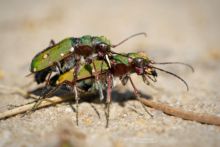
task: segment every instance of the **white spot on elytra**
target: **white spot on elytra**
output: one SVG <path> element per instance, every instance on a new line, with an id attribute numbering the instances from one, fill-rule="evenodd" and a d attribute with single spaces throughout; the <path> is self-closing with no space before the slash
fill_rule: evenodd
<path id="1" fill-rule="evenodd" d="M 33 71 L 36 72 L 36 68 L 34 68 Z"/>
<path id="2" fill-rule="evenodd" d="M 43 60 L 44 59 L 48 58 L 48 54 L 44 54 L 43 56 Z"/>
<path id="3" fill-rule="evenodd" d="M 70 50 L 70 52 L 74 52 L 74 47 L 71 47 Z"/>
<path id="4" fill-rule="evenodd" d="M 62 53 L 59 55 L 63 57 L 64 55 L 64 53 Z"/>

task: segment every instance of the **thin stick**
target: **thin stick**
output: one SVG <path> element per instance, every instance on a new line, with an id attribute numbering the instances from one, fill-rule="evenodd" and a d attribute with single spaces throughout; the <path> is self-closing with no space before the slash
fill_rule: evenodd
<path id="1" fill-rule="evenodd" d="M 202 123 L 213 125 L 216 125 L 220 126 L 220 117 L 212 115 L 207 114 L 195 113 L 191 111 L 183 111 L 182 109 L 176 108 L 171 107 L 165 104 L 160 103 L 156 102 L 151 101 L 153 100 L 148 100 L 144 98 L 140 98 L 136 98 L 145 105 L 151 107 L 155 109 L 160 110 L 169 115 L 175 116 L 186 120 L 196 121 Z"/>
<path id="2" fill-rule="evenodd" d="M 24 113 L 32 109 L 35 104 L 36 103 L 32 103 L 30 104 L 24 105 L 10 110 L 0 113 L 0 120 L 6 118 L 19 114 Z M 61 98 L 62 97 L 52 96 L 54 97 L 44 99 L 39 105 L 36 109 L 37 109 L 53 105 L 66 101 L 70 100 L 72 99 L 73 101 L 73 95 L 67 95 L 65 96 Z"/>

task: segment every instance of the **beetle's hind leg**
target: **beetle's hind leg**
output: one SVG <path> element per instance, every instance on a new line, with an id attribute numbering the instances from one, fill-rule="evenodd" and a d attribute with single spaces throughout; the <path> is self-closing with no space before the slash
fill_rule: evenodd
<path id="1" fill-rule="evenodd" d="M 52 38 L 49 44 L 49 47 L 51 47 L 55 45 L 56 44 L 54 40 Z"/>
<path id="2" fill-rule="evenodd" d="M 45 89 L 43 89 L 40 96 L 37 101 L 39 101 L 44 98 L 45 98 L 47 94 L 45 93 L 47 93 L 50 86 L 49 83 L 50 85 L 50 80 L 52 73 L 53 72 L 50 72 L 47 80 L 46 79 Z M 32 109 L 34 110 L 37 105 L 38 102 L 36 102 Z"/>
<path id="3" fill-rule="evenodd" d="M 50 85 L 48 84 L 50 84 L 50 80 L 52 73 L 53 72 L 49 73 L 48 79 L 46 81 L 45 87 L 46 88 L 42 89 L 40 96 L 38 98 L 31 102 L 29 103 L 35 103 L 31 109 L 22 115 L 25 116 L 23 115 L 29 114 L 34 111 L 36 110 L 43 100 L 44 99 L 46 98 L 53 93 L 60 87 L 58 85 L 56 89 L 55 87 L 55 90 L 49 90 Z"/>

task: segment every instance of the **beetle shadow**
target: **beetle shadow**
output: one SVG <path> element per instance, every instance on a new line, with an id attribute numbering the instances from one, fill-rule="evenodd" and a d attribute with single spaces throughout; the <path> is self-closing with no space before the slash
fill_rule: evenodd
<path id="1" fill-rule="evenodd" d="M 126 101 L 135 100 L 135 96 L 136 97 L 133 91 L 127 90 L 123 92 L 119 92 L 117 89 L 113 89 L 115 90 L 112 90 L 112 102 L 114 102 L 118 103 L 122 106 L 124 106 Z M 98 92 L 86 92 L 88 93 L 84 96 L 85 95 L 80 95 L 80 103 L 83 102 L 94 103 L 96 104 L 105 103 L 105 98 L 102 100 L 100 100 Z M 49 97 L 56 96 L 61 97 L 61 98 L 68 93 L 73 94 L 73 98 L 74 97 L 74 93 L 69 90 L 69 89 L 64 86 L 61 86 L 59 89 L 52 93 Z M 33 90 L 28 92 L 28 93 L 33 94 L 39 96 L 40 96 L 46 93 L 46 94 L 52 89 L 50 88 L 45 91 L 45 87 L 40 87 Z M 152 99 L 152 96 L 147 94 L 141 94 L 142 97 L 146 99 Z M 106 91 L 104 91 L 104 95 L 106 98 Z M 74 98 L 73 99 L 74 101 Z"/>
<path id="2" fill-rule="evenodd" d="M 128 101 L 132 101 L 136 99 L 134 92 L 129 90 L 123 91 L 125 92 L 120 92 L 116 89 L 115 89 L 113 90 L 112 91 L 112 102 L 114 103 L 118 103 L 120 106 L 125 107 L 125 103 Z M 79 104 L 83 102 L 88 102 L 100 119 L 100 114 L 94 104 L 105 104 L 106 99 L 100 100 L 98 92 L 92 92 L 94 93 L 89 93 L 84 95 L 80 95 L 80 97 Z M 76 112 L 76 108 L 72 105 L 75 104 L 74 93 L 72 93 L 69 89 L 64 86 L 61 86 L 61 87 L 49 96 L 48 98 L 54 96 L 58 96 L 62 98 L 64 98 L 67 93 L 69 93 L 71 96 L 71 92 L 73 96 L 73 100 L 71 101 L 65 102 L 66 104 L 67 102 L 73 111 L 74 112 Z M 45 91 L 45 87 L 40 87 L 28 92 L 31 94 L 32 94 L 36 95 L 40 97 L 42 94 L 43 93 L 47 93 L 52 89 L 47 89 L 47 91 Z M 146 94 L 142 94 L 141 96 L 146 99 L 152 99 L 152 96 Z M 104 91 L 104 94 L 106 98 L 106 91 Z"/>

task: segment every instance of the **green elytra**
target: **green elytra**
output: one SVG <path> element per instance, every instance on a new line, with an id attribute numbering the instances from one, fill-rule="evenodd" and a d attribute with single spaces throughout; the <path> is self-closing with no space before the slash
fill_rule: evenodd
<path id="1" fill-rule="evenodd" d="M 95 45 L 99 43 L 104 43 L 110 46 L 111 46 L 111 44 L 109 40 L 106 37 L 102 36 L 98 37 L 87 35 L 86 35 L 79 38 L 75 38 L 73 37 L 67 38 L 52 46 L 47 48 L 41 52 L 39 53 L 32 59 L 30 71 L 33 73 L 40 71 L 48 67 L 52 66 L 63 59 L 68 56 L 74 52 L 76 46 L 88 46 L 92 48 L 94 48 Z"/>

